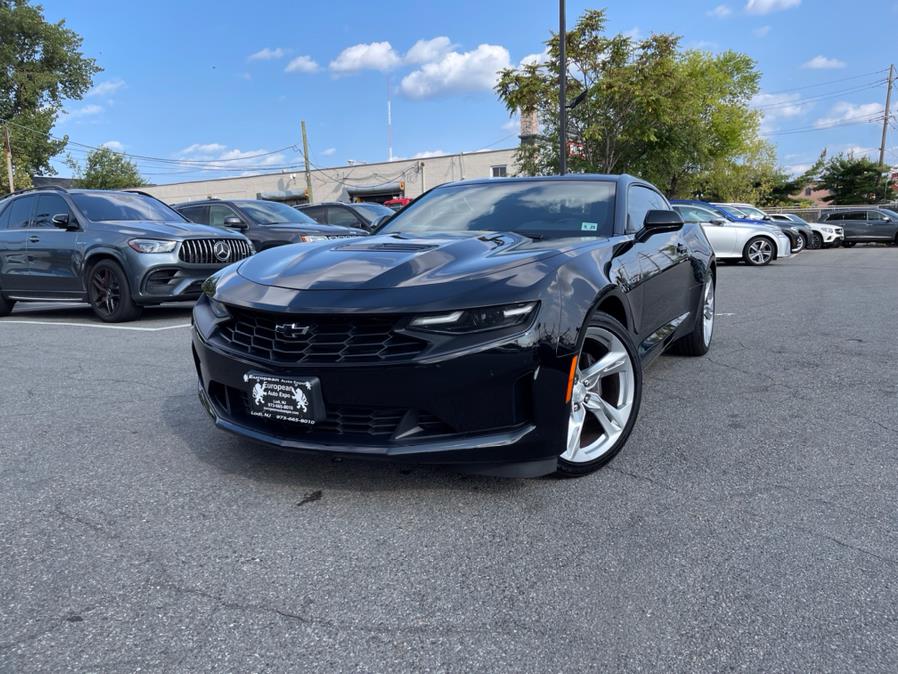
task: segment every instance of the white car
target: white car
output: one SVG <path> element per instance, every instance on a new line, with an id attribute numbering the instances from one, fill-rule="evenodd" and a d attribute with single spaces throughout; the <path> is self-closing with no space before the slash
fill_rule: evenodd
<path id="1" fill-rule="evenodd" d="M 825 248 L 841 245 L 844 239 L 844 231 L 842 227 L 816 222 L 808 222 L 799 216 L 794 214 L 768 214 L 772 220 L 782 222 L 788 222 L 807 225 L 813 230 L 813 239 L 809 247 L 812 248 Z"/>
<path id="2" fill-rule="evenodd" d="M 791 255 L 791 241 L 777 226 L 730 221 L 725 219 L 710 209 L 690 203 L 679 204 L 675 203 L 671 207 L 678 212 L 685 222 L 699 223 L 712 246 L 716 257 L 723 260 L 735 260 L 742 259 L 751 266 L 765 266 L 775 259 L 788 259 Z"/>

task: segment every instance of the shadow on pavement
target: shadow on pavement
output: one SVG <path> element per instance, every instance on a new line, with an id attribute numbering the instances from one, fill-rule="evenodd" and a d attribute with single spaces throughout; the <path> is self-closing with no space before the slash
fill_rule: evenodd
<path id="1" fill-rule="evenodd" d="M 74 303 L 18 302 L 9 316 L 10 319 L 31 320 L 53 320 L 103 323 L 100 319 L 96 317 L 89 305 L 85 303 Z M 138 326 L 147 320 L 156 321 L 179 319 L 189 321 L 193 306 L 193 302 L 181 302 L 163 305 L 146 307 L 140 319 L 123 325 L 131 325 Z"/>

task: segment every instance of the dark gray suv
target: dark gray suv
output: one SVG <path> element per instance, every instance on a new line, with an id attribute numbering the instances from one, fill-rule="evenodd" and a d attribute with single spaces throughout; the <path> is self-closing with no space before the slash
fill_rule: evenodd
<path id="1" fill-rule="evenodd" d="M 824 214 L 820 221 L 844 228 L 844 237 L 843 246 L 848 247 L 864 242 L 894 243 L 898 246 L 898 213 L 889 209 L 869 207 L 871 208 L 844 209 L 836 210 Z"/>
<path id="2" fill-rule="evenodd" d="M 0 201 L 0 315 L 9 314 L 16 301 L 88 301 L 99 318 L 110 323 L 137 319 L 144 306 L 173 301 L 194 300 L 200 295 L 203 281 L 217 270 L 254 253 L 251 243 L 241 234 L 191 223 L 165 204 L 148 194 L 136 192 L 43 188 L 22 191 Z"/>

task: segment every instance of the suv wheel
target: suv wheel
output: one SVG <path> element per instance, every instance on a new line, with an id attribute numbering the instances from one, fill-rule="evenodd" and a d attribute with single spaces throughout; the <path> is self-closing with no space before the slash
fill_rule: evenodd
<path id="1" fill-rule="evenodd" d="M 119 265 L 111 260 L 102 260 L 92 267 L 88 274 L 88 296 L 90 305 L 97 316 L 105 322 L 123 322 L 133 320 L 139 317 L 143 308 L 133 302 L 127 278 Z"/>
<path id="2" fill-rule="evenodd" d="M 5 316 L 10 314 L 15 304 L 15 300 L 8 299 L 1 295 L 0 296 L 0 316 Z"/>
<path id="3" fill-rule="evenodd" d="M 822 236 L 819 232 L 813 232 L 811 241 L 808 249 L 821 249 L 824 244 Z"/>

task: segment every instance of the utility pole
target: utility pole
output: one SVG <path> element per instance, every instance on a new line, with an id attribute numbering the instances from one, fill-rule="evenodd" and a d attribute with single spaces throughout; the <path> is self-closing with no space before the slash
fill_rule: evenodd
<path id="1" fill-rule="evenodd" d="M 305 121 L 301 120 L 301 128 L 303 147 L 305 169 L 305 173 L 307 189 L 307 202 L 311 204 L 313 201 L 313 192 L 310 168 L 309 154 Z"/>
<path id="2" fill-rule="evenodd" d="M 4 146 L 9 190 L 11 194 L 14 190 L 14 186 L 12 162 L 12 151 L 8 125 L 4 126 L 5 138 L 5 142 Z"/>
<path id="3" fill-rule="evenodd" d="M 889 66 L 889 73 L 883 123 L 882 133 L 879 157 L 879 166 L 885 166 L 885 154 L 887 138 L 887 131 L 890 118 L 890 103 L 892 88 L 894 77 L 894 63 Z"/>
<path id="4" fill-rule="evenodd" d="M 567 66 L 566 51 L 566 31 L 565 0 L 559 0 L 559 142 L 560 146 L 559 165 L 559 175 L 565 175 L 567 171 L 567 118 L 566 95 L 566 70 Z"/>

